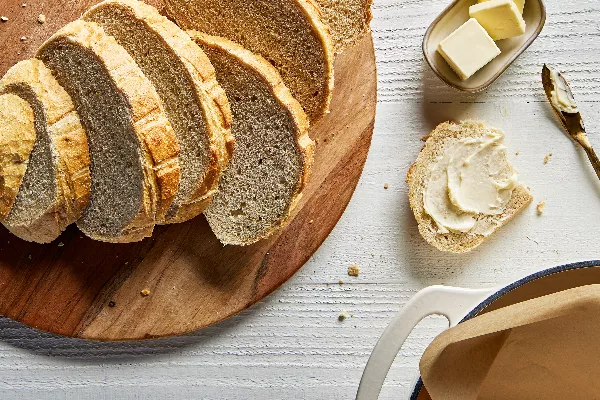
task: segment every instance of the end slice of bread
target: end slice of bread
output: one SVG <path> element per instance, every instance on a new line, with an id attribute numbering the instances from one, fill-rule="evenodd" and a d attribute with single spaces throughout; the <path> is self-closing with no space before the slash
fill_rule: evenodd
<path id="1" fill-rule="evenodd" d="M 12 233 L 24 240 L 41 243 L 48 243 L 54 240 L 72 223 L 79 219 L 83 210 L 89 204 L 90 176 L 89 166 L 90 162 L 86 136 L 71 98 L 55 79 L 41 61 L 33 59 L 20 62 L 12 67 L 0 81 L 0 93 L 11 93 L 19 96 L 27 101 L 34 111 L 36 138 L 33 150 L 30 155 L 27 169 L 14 204 L 10 213 L 3 223 Z"/>
<path id="2" fill-rule="evenodd" d="M 34 113 L 29 103 L 17 95 L 8 93 L 0 95 L 0 221 L 4 220 L 9 214 L 15 201 L 29 162 L 29 158 L 34 146 L 36 135 Z"/>
<path id="3" fill-rule="evenodd" d="M 177 136 L 181 150 L 180 158 L 181 178 L 177 194 L 162 223 L 182 222 L 201 214 L 210 197 L 216 192 L 220 177 L 231 157 L 234 142 L 230 132 L 231 120 L 231 110 L 224 91 L 217 82 L 214 69 L 206 55 L 178 26 L 164 17 L 153 7 L 136 0 L 108 0 L 93 7 L 83 15 L 83 19 L 97 23 L 129 53 L 146 76 L 153 84 L 160 97 L 168 118 Z"/>
<path id="4" fill-rule="evenodd" d="M 236 148 L 230 165 L 223 175 L 218 192 L 204 213 L 216 236 L 225 244 L 248 245 L 273 234 L 288 220 L 292 211 L 298 203 L 307 180 L 313 156 L 314 144 L 308 135 L 309 122 L 299 103 L 294 99 L 275 68 L 264 59 L 228 40 L 196 32 L 189 32 L 191 37 L 200 45 L 209 57 L 217 72 L 217 78 L 230 100 L 233 117 L 232 131 L 236 139 Z"/>
<path id="5" fill-rule="evenodd" d="M 458 123 L 447 122 L 439 125 L 429 136 L 415 163 L 410 168 L 407 177 L 407 182 L 409 186 L 409 202 L 418 224 L 419 231 L 426 241 L 441 251 L 457 253 L 464 253 L 472 250 L 482 244 L 489 236 L 470 232 L 466 233 L 458 232 L 440 233 L 435 222 L 426 212 L 424 208 L 424 194 L 426 190 L 430 174 L 430 166 L 434 164 L 437 158 L 443 154 L 447 146 L 463 138 L 475 138 L 483 136 L 487 130 L 495 130 L 481 122 L 468 120 Z M 503 226 L 528 205 L 533 199 L 527 188 L 521 184 L 514 189 L 508 203 L 500 215 L 480 215 L 476 217 L 478 222 L 486 225 L 486 231 L 494 233 Z"/>
<path id="6" fill-rule="evenodd" d="M 258 1 L 238 0 L 166 0 L 167 12 L 184 29 L 195 30 L 227 38 L 268 60 L 280 73 L 284 82 L 294 96 L 301 104 L 313 124 L 328 112 L 334 83 L 333 70 L 334 48 L 328 27 L 323 21 L 318 7 L 310 0 L 262 0 Z"/>
<path id="7" fill-rule="evenodd" d="M 340 53 L 346 48 L 357 42 L 360 38 L 370 31 L 370 23 L 372 19 L 372 15 L 371 10 L 372 0 L 315 0 L 318 4 L 322 12 L 324 21 L 327 23 L 331 30 L 332 38 L 335 44 L 336 53 Z"/>
<path id="8" fill-rule="evenodd" d="M 75 21 L 62 28 L 43 45 L 36 56 L 43 61 L 71 97 L 78 112 L 87 135 L 91 162 L 90 203 L 77 223 L 80 229 L 92 239 L 110 242 L 127 242 L 138 241 L 152 234 L 156 219 L 162 219 L 173 201 L 179 185 L 180 172 L 179 161 L 179 148 L 176 136 L 167 118 L 156 90 L 127 52 L 97 24 L 83 21 Z"/>

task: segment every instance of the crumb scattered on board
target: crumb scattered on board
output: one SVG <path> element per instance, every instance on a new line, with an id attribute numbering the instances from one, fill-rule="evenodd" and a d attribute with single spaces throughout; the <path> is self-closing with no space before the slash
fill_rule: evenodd
<path id="1" fill-rule="evenodd" d="M 516 152 L 515 155 L 518 156 L 519 156 L 520 152 Z"/>
<path id="2" fill-rule="evenodd" d="M 360 273 L 360 269 L 357 264 L 353 264 L 348 267 L 348 274 L 349 276 L 358 277 Z"/>
<path id="3" fill-rule="evenodd" d="M 8 22 L 9 19 L 5 16 L 1 16 L 0 19 L 0 21 L 4 22 Z"/>
<path id="4" fill-rule="evenodd" d="M 544 211 L 544 209 L 546 205 L 545 201 L 542 201 L 538 203 L 537 208 L 537 213 L 538 215 L 542 215 Z"/>
<path id="5" fill-rule="evenodd" d="M 24 36 L 20 38 L 21 41 L 25 41 L 28 39 L 26 38 L 28 37 Z"/>
<path id="6" fill-rule="evenodd" d="M 314 222 L 314 220 L 310 220 L 309 223 L 309 224 L 313 224 Z"/>
<path id="7" fill-rule="evenodd" d="M 58 247 L 63 247 L 64 245 L 63 241 L 62 243 L 61 241 L 58 245 Z"/>
<path id="8" fill-rule="evenodd" d="M 345 319 L 349 317 L 348 313 L 344 311 L 339 314 L 338 319 L 340 322 L 345 320 Z"/>
<path id="9" fill-rule="evenodd" d="M 544 160 L 544 164 L 547 164 L 549 161 L 551 156 L 552 158 L 553 154 L 554 153 L 549 153 L 549 154 L 545 156 Z"/>
<path id="10" fill-rule="evenodd" d="M 338 285 L 343 285 L 344 283 L 344 281 L 340 279 L 338 283 L 340 284 Z"/>
<path id="11" fill-rule="evenodd" d="M 43 24 L 46 22 L 46 16 L 44 14 L 40 14 L 37 19 L 38 23 Z"/>
<path id="12" fill-rule="evenodd" d="M 389 184 L 388 183 L 384 183 L 384 189 L 388 189 L 389 188 Z"/>
<path id="13" fill-rule="evenodd" d="M 150 291 L 149 289 L 145 289 L 141 291 L 141 295 L 144 297 L 146 297 L 150 295 Z"/>

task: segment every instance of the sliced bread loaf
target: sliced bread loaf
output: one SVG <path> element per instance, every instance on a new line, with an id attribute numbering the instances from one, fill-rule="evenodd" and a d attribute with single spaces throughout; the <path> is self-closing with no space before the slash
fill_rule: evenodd
<path id="1" fill-rule="evenodd" d="M 29 158 L 34 146 L 36 135 L 33 110 L 28 102 L 16 95 L 8 93 L 0 96 L 0 222 L 8 216 L 17 196 L 21 184 L 27 169 Z"/>
<path id="2" fill-rule="evenodd" d="M 365 34 L 370 32 L 370 22 L 372 18 L 371 8 L 372 0 L 315 0 L 318 4 L 322 12 L 324 21 L 327 23 L 331 30 L 331 35 L 334 42 L 336 52 L 341 52 L 347 47 L 353 44 Z"/>
<path id="3" fill-rule="evenodd" d="M 89 168 L 90 162 L 86 136 L 70 97 L 40 60 L 33 59 L 20 62 L 12 67 L 0 81 L 0 93 L 11 93 L 19 96 L 27 101 L 34 111 L 36 139 L 16 200 L 8 216 L 2 223 L 13 233 L 24 240 L 41 243 L 49 243 L 56 239 L 69 225 L 77 220 L 89 202 L 90 178 Z"/>
<path id="4" fill-rule="evenodd" d="M 467 215 L 474 219 L 475 225 L 467 232 L 441 229 L 432 216 L 428 214 L 425 204 L 425 196 L 433 171 L 433 167 L 445 157 L 446 150 L 462 139 L 475 139 L 480 138 L 489 133 L 503 135 L 502 131 L 486 126 L 483 122 L 471 121 L 464 121 L 458 124 L 450 122 L 440 124 L 429 136 L 415 163 L 410 168 L 407 177 L 407 182 L 409 186 L 409 202 L 418 224 L 418 229 L 426 241 L 440 250 L 456 253 L 468 252 L 483 243 L 486 239 L 509 221 L 532 201 L 532 196 L 524 185 L 517 183 L 504 207 L 491 215 L 481 214 Z M 498 156 L 493 159 L 498 165 L 494 166 L 499 177 L 515 176 L 515 171 L 507 160 L 504 147 L 500 147 Z M 445 201 L 450 208 L 456 199 L 449 199 Z M 445 189 L 444 196 L 450 196 L 449 192 Z"/>
<path id="5" fill-rule="evenodd" d="M 205 54 L 177 25 L 160 15 L 155 8 L 136 0 L 108 0 L 92 8 L 84 14 L 83 19 L 97 23 L 129 53 L 157 90 L 167 115 L 177 136 L 181 150 L 180 159 L 181 179 L 175 200 L 167 212 L 164 223 L 183 222 L 200 214 L 217 188 L 220 177 L 230 158 L 233 147 L 233 139 L 230 133 L 231 113 L 226 95 L 217 82 L 214 69 Z"/>
<path id="6" fill-rule="evenodd" d="M 152 234 L 156 219 L 162 219 L 174 199 L 179 183 L 179 148 L 176 136 L 167 118 L 158 95 L 153 86 L 127 52 L 97 24 L 83 21 L 75 21 L 57 32 L 38 51 L 37 57 L 43 61 L 71 97 L 79 114 L 87 136 L 91 162 L 91 179 L 90 202 L 77 224 L 85 234 L 94 239 L 111 242 L 125 242 L 138 241 Z"/>
<path id="7" fill-rule="evenodd" d="M 292 96 L 275 69 L 264 59 L 228 40 L 196 32 L 189 32 L 191 36 L 203 49 L 209 57 L 217 72 L 217 79 L 229 97 L 233 116 L 232 132 L 236 139 L 236 148 L 230 165 L 223 175 L 219 190 L 205 212 L 206 218 L 217 237 L 225 244 L 247 245 L 269 236 L 284 224 L 297 204 L 307 180 L 312 159 L 314 144 L 308 135 L 308 120 L 300 105 Z"/>
<path id="8" fill-rule="evenodd" d="M 333 86 L 333 55 L 334 51 L 328 27 L 322 22 L 320 12 L 311 0 L 181 0 L 166 0 L 167 11 L 179 25 L 185 28 L 225 37 L 262 56 L 277 68 L 284 82 L 294 97 L 298 100 L 313 123 L 328 112 Z"/>

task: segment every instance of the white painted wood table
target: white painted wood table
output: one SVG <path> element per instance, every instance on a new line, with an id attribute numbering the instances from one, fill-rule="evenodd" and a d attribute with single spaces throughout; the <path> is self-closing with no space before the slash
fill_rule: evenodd
<path id="1" fill-rule="evenodd" d="M 600 149 L 600 0 L 546 0 L 548 15 L 545 30 L 529 50 L 485 93 L 467 96 L 444 86 L 427 67 L 421 54 L 421 39 L 429 23 L 447 5 L 445 0 L 375 0 L 373 28 L 379 68 L 379 104 L 375 134 L 364 174 L 347 211 L 328 240 L 307 265 L 279 291 L 251 309 L 226 322 L 189 336 L 140 343 L 108 344 L 66 339 L 38 332 L 6 319 L 0 319 L 0 399 L 353 399 L 368 356 L 390 318 L 421 288 L 435 283 L 469 287 L 486 287 L 509 282 L 534 271 L 569 262 L 600 258 L 600 185 L 582 152 L 561 131 L 543 94 L 539 74 L 544 61 L 565 70 L 583 112 L 591 141 Z M 512 159 L 535 196 L 535 203 L 489 242 L 466 256 L 445 255 L 428 246 L 420 237 L 407 203 L 406 172 L 422 145 L 421 138 L 441 121 L 467 117 L 482 118 L 506 131 Z M 398 356 L 382 392 L 382 399 L 408 398 L 420 356 L 432 338 L 446 326 L 445 319 L 432 317 L 420 324 Z M 359 278 L 347 277 L 347 266 L 355 263 L 362 269 Z M 535 204 L 541 200 L 547 203 L 543 216 L 536 215 Z M 341 323 L 337 318 L 342 310 L 354 315 Z M 553 153 L 548 164 L 544 164 L 544 156 Z"/>

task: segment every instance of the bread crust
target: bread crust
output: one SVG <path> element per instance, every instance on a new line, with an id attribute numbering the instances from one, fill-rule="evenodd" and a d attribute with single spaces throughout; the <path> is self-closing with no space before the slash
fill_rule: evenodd
<path id="1" fill-rule="evenodd" d="M 291 94 L 289 90 L 285 85 L 278 71 L 264 58 L 227 39 L 208 35 L 195 31 L 188 31 L 189 36 L 203 46 L 207 46 L 225 52 L 249 69 L 253 70 L 264 79 L 272 89 L 273 97 L 288 111 L 296 126 L 296 137 L 297 147 L 303 157 L 303 168 L 295 192 L 289 202 L 288 209 L 278 225 L 253 240 L 233 242 L 218 238 L 226 244 L 248 245 L 272 235 L 288 222 L 293 211 L 301 200 L 302 193 L 309 179 L 314 156 L 314 142 L 309 136 L 308 132 L 310 124 L 307 116 L 299 103 Z"/>
<path id="2" fill-rule="evenodd" d="M 0 222 L 8 216 L 17 196 L 22 181 L 26 171 L 29 158 L 34 146 L 36 135 L 33 110 L 27 102 L 16 95 L 8 93 L 0 96 L 0 113 L 4 122 L 0 127 Z"/>
<path id="3" fill-rule="evenodd" d="M 313 124 L 328 114 L 334 86 L 334 55 L 335 51 L 329 28 L 323 21 L 321 12 L 314 0 L 282 0 L 301 12 L 306 19 L 308 28 L 317 40 L 320 47 L 319 57 L 323 63 L 324 69 L 323 76 L 320 77 L 324 93 L 315 95 L 319 98 L 318 104 L 314 101 L 313 94 L 300 91 L 293 92 L 304 108 Z M 224 36 L 237 42 L 241 45 L 248 47 L 248 44 L 239 39 L 232 36 L 223 31 L 213 32 L 201 26 L 193 14 L 198 9 L 202 9 L 203 4 L 194 4 L 200 0 L 166 0 L 167 12 L 179 25 L 188 30 L 202 30 L 214 35 Z M 267 41 L 273 37 L 272 32 L 268 32 L 268 28 L 255 26 L 254 27 L 258 34 L 263 33 L 262 40 Z M 286 80 L 285 70 L 294 68 L 295 66 L 287 65 L 276 66 Z M 292 81 L 299 78 L 300 74 L 291 74 L 292 78 L 286 81 L 289 87 L 293 90 Z M 261 53 L 257 48 L 248 48 L 256 53 Z M 231 4 L 226 4 L 222 7 L 235 7 Z M 253 25 L 254 21 L 247 20 L 248 25 Z M 257 34 L 253 32 L 241 37 Z M 264 50 L 262 56 L 268 56 Z"/>
<path id="4" fill-rule="evenodd" d="M 423 193 L 426 188 L 429 176 L 428 171 L 429 167 L 436 157 L 443 154 L 444 148 L 443 143 L 445 139 L 469 137 L 478 137 L 484 134 L 486 129 L 493 129 L 486 126 L 483 122 L 468 120 L 457 124 L 453 122 L 446 122 L 439 125 L 427 136 L 427 140 L 416 161 L 409 169 L 406 181 L 409 187 L 409 203 L 418 224 L 419 232 L 428 243 L 442 251 L 456 253 L 463 253 L 473 250 L 490 237 L 477 234 L 451 232 L 446 234 L 437 233 L 437 228 L 434 221 L 424 210 Z M 494 225 L 493 234 L 532 202 L 533 198 L 524 185 L 519 185 L 514 190 L 511 197 L 502 214 L 498 217 L 487 217 Z"/>
<path id="5" fill-rule="evenodd" d="M 53 43 L 66 41 L 92 52 L 102 64 L 116 86 L 129 103 L 132 118 L 131 122 L 145 160 L 143 166 L 144 174 L 142 207 L 136 217 L 125 227 L 120 235 L 108 237 L 98 235 L 93 232 L 83 232 L 92 239 L 109 242 L 124 243 L 142 240 L 143 238 L 151 236 L 156 220 L 162 218 L 173 201 L 179 184 L 180 173 L 179 160 L 179 146 L 174 132 L 166 116 L 159 97 L 154 88 L 128 53 L 111 37 L 106 34 L 98 24 L 79 20 L 67 25 L 50 38 L 39 50 L 38 57 Z"/>
<path id="6" fill-rule="evenodd" d="M 58 83 L 42 62 L 36 59 L 30 59 L 19 63 L 12 67 L 0 81 L 0 93 L 11 93 L 34 97 L 36 102 L 43 110 L 43 115 L 35 116 L 46 120 L 38 122 L 46 127 L 54 157 L 56 173 L 56 197 L 50 207 L 37 218 L 21 225 L 6 225 L 13 234 L 25 240 L 40 243 L 48 243 L 56 239 L 66 227 L 77 220 L 89 202 L 90 180 L 90 161 L 86 136 L 74 106 L 69 95 Z"/>
<path id="7" fill-rule="evenodd" d="M 93 18 L 93 14 L 105 7 L 115 7 L 128 12 L 134 18 L 144 23 L 145 27 L 161 37 L 168 48 L 181 59 L 192 85 L 196 100 L 203 112 L 206 124 L 210 153 L 209 157 L 210 162 L 202 180 L 196 182 L 194 191 L 188 199 L 184 199 L 180 204 L 174 204 L 175 212 L 169 209 L 169 214 L 158 220 L 157 223 L 164 224 L 184 222 L 201 214 L 205 206 L 210 203 L 210 197 L 216 192 L 221 175 L 231 158 L 235 142 L 231 132 L 232 119 L 230 106 L 226 94 L 217 81 L 215 71 L 207 56 L 179 27 L 160 14 L 154 7 L 135 0 L 108 0 L 93 7 L 83 15 L 83 19 Z"/>

